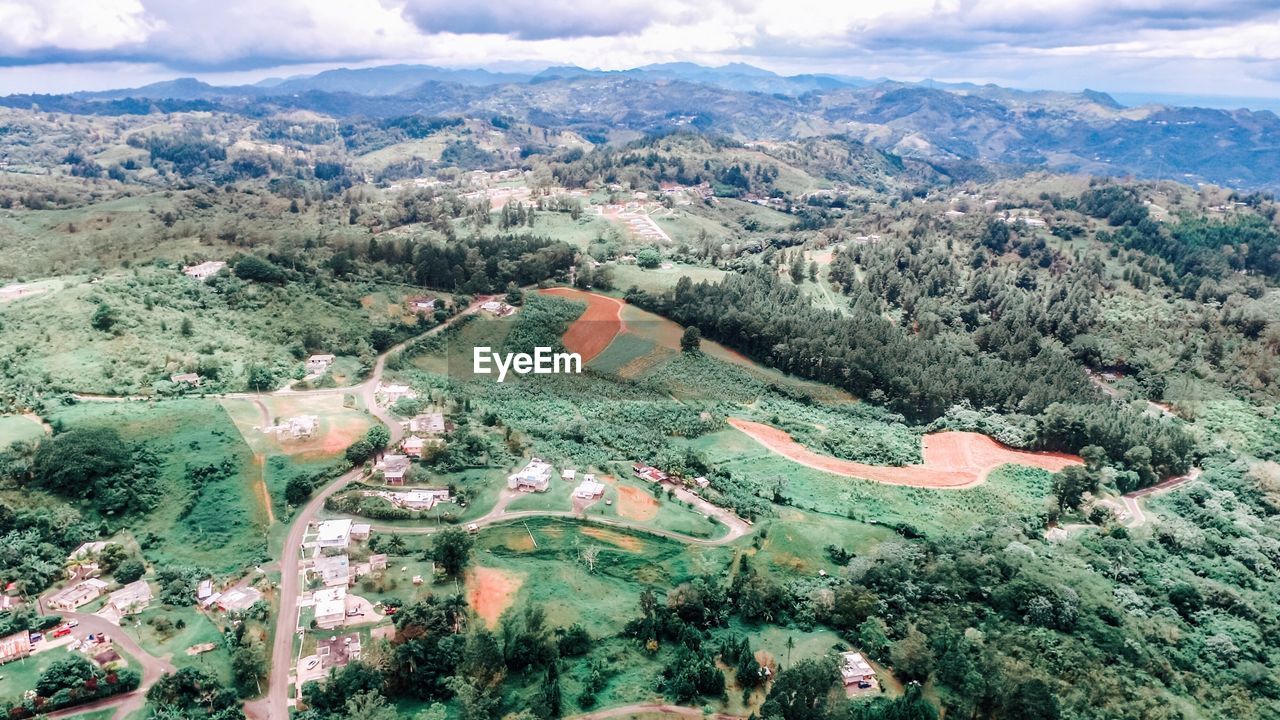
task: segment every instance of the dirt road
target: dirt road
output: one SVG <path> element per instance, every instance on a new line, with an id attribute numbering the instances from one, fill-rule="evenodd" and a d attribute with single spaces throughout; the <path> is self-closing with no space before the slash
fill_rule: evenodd
<path id="1" fill-rule="evenodd" d="M 886 484 L 938 489 L 963 489 L 982 483 L 992 470 L 1006 464 L 1016 464 L 1036 467 L 1055 472 L 1065 467 L 1083 463 L 1077 456 L 1061 453 L 1019 451 L 1009 448 L 982 434 L 967 432 L 945 432 L 926 435 L 923 440 L 923 464 L 898 467 L 868 465 L 824 455 L 810 450 L 794 440 L 784 431 L 765 424 L 737 418 L 728 418 L 730 424 L 769 450 L 794 462 L 819 470 L 846 477 L 864 479 Z"/>
<path id="2" fill-rule="evenodd" d="M 717 713 L 711 714 L 705 714 L 701 708 L 697 708 L 656 703 L 637 703 L 629 705 L 599 710 L 584 714 L 568 717 L 567 720 L 603 720 L 615 718 L 637 717 L 643 715 L 652 715 L 656 714 L 673 717 L 688 718 L 705 718 L 709 720 L 742 720 L 741 716 Z"/>

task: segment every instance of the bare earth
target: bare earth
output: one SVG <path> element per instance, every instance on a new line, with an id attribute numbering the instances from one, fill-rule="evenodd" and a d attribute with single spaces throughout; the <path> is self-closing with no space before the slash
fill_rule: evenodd
<path id="1" fill-rule="evenodd" d="M 865 479 L 887 484 L 926 488 L 957 489 L 975 486 L 983 482 L 992 470 L 1006 464 L 1024 465 L 1055 472 L 1070 465 L 1083 464 L 1078 456 L 1063 453 L 1022 451 L 1009 448 L 982 434 L 967 432 L 945 432 L 926 435 L 923 440 L 923 464 L 898 467 L 874 466 L 822 455 L 799 444 L 784 431 L 765 424 L 730 417 L 729 423 L 771 451 L 805 466 L 845 477 Z"/>
<path id="2" fill-rule="evenodd" d="M 514 601 L 515 595 L 523 583 L 523 577 L 500 569 L 476 566 L 467 571 L 468 601 L 478 616 L 491 628 L 496 626 L 501 615 Z"/>
<path id="3" fill-rule="evenodd" d="M 623 302 L 614 298 L 567 288 L 552 288 L 542 290 L 542 294 L 547 294 L 587 303 L 588 307 L 582 315 L 570 325 L 563 337 L 564 344 L 567 349 L 580 355 L 584 363 L 588 362 L 607 348 L 616 336 L 625 329 L 621 316 Z"/>

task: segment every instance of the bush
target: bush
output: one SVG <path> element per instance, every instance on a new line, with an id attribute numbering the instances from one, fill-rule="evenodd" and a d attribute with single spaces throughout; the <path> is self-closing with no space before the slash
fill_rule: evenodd
<path id="1" fill-rule="evenodd" d="M 122 584 L 126 584 L 134 582 L 142 578 L 145 573 L 145 566 L 141 561 L 135 558 L 132 558 L 121 563 L 114 574 L 116 581 Z"/>

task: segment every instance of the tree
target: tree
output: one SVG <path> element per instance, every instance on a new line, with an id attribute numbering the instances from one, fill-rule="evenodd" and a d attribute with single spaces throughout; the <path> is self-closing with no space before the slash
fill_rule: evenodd
<path id="1" fill-rule="evenodd" d="M 928 646 L 928 638 L 914 625 L 910 625 L 904 638 L 894 643 L 890 651 L 890 657 L 894 665 L 895 672 L 908 679 L 923 680 L 927 678 L 932 668 L 932 655 Z"/>
<path id="2" fill-rule="evenodd" d="M 311 479 L 304 475 L 295 475 L 288 480 L 285 489 L 285 498 L 287 503 L 293 505 L 300 505 L 310 498 L 314 488 Z"/>
<path id="3" fill-rule="evenodd" d="M 345 452 L 345 456 L 348 461 L 354 465 L 362 463 L 373 455 L 375 448 L 371 445 L 367 439 L 362 438 L 356 441 L 349 446 Z"/>
<path id="4" fill-rule="evenodd" d="M 234 267 L 235 276 L 243 280 L 277 284 L 285 281 L 285 274 L 283 269 L 263 258 L 253 255 L 244 255 L 237 260 Z"/>
<path id="5" fill-rule="evenodd" d="M 447 576 L 456 577 L 462 573 L 469 559 L 469 554 L 473 545 L 473 539 L 466 530 L 459 528 L 448 528 L 436 535 L 432 551 L 432 559 L 441 566 Z"/>
<path id="6" fill-rule="evenodd" d="M 636 254 L 636 261 L 638 266 L 642 268 L 650 269 L 658 267 L 661 261 L 661 253 L 655 248 L 648 247 L 640 249 Z"/>
<path id="7" fill-rule="evenodd" d="M 193 325 L 191 319 L 188 317 L 184 317 L 181 322 L 180 327 L 180 334 L 184 337 L 190 337 L 193 333 Z"/>
<path id="8" fill-rule="evenodd" d="M 833 692 L 839 680 L 839 673 L 834 660 L 805 658 L 779 674 L 760 710 L 760 714 L 763 718 L 787 720 L 825 720 Z"/>
<path id="9" fill-rule="evenodd" d="M 34 689 L 39 696 L 50 697 L 60 690 L 83 687 L 87 683 L 97 678 L 94 665 L 81 655 L 72 655 L 65 658 L 57 660 L 50 664 L 38 678 Z"/>
<path id="10" fill-rule="evenodd" d="M 379 693 L 372 691 L 367 691 L 352 696 L 347 701 L 344 707 L 344 717 L 348 720 L 395 720 L 398 716 L 394 708 L 388 704 L 386 698 Z"/>
<path id="11" fill-rule="evenodd" d="M 145 573 L 145 567 L 143 563 L 136 558 L 131 558 L 121 563 L 115 572 L 114 577 L 117 582 L 124 584 L 132 583 L 142 578 Z"/>
<path id="12" fill-rule="evenodd" d="M 685 328 L 680 340 L 680 345 L 682 352 L 689 353 L 699 352 L 701 344 L 701 331 L 695 326 L 690 326 Z"/>
<path id="13" fill-rule="evenodd" d="M 118 322 L 118 316 L 114 309 L 109 305 L 105 303 L 100 303 L 95 310 L 91 318 L 91 324 L 94 329 L 104 332 L 110 331 Z"/>
<path id="14" fill-rule="evenodd" d="M 390 431 L 384 425 L 376 424 L 369 428 L 365 435 L 365 439 L 374 450 L 375 452 L 381 450 L 387 446 L 391 439 Z"/>
<path id="15" fill-rule="evenodd" d="M 267 672 L 267 661 L 263 646 L 256 641 L 248 644 L 241 644 L 232 655 L 232 666 L 233 680 L 238 694 L 242 697 L 247 697 L 256 694 L 260 688 L 259 679 Z"/>
<path id="16" fill-rule="evenodd" d="M 1071 465 L 1053 475 L 1053 493 L 1058 503 L 1059 509 L 1073 509 L 1079 507 L 1085 493 L 1095 491 L 1097 482 L 1095 475 L 1088 470 L 1086 466 Z"/>
<path id="17" fill-rule="evenodd" d="M 262 392 L 274 389 L 277 383 L 277 379 L 275 374 L 272 369 L 264 365 L 254 363 L 249 365 L 247 372 L 247 384 L 250 390 L 258 392 Z"/>

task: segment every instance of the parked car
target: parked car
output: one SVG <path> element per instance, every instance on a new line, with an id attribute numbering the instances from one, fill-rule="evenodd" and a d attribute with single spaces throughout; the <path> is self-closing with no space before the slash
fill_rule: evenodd
<path id="1" fill-rule="evenodd" d="M 44 637 L 42 633 L 31 633 L 29 639 L 30 643 L 34 644 L 43 641 Z"/>
<path id="2" fill-rule="evenodd" d="M 63 637 L 71 633 L 71 627 L 64 625 L 58 627 L 52 632 L 51 637 L 56 638 Z"/>
<path id="3" fill-rule="evenodd" d="M 310 670 L 314 669 L 319 663 L 320 659 L 316 657 L 312 657 L 305 665 L 305 669 Z"/>

